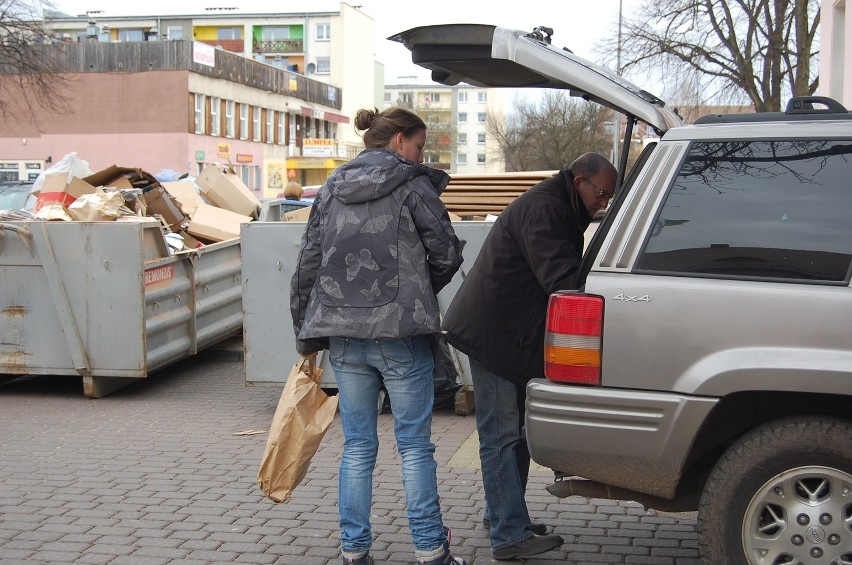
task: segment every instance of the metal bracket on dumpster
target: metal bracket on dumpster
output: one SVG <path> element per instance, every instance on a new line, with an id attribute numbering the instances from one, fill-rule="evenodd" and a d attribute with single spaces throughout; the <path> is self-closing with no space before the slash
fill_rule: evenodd
<path id="1" fill-rule="evenodd" d="M 38 244 L 37 249 L 43 248 L 46 252 L 47 257 L 40 258 L 55 304 L 57 313 L 74 365 L 74 369 L 83 377 L 91 376 L 91 368 L 88 357 L 74 319 L 67 293 L 64 286 L 61 273 L 45 225 L 41 224 L 40 229 L 34 232 L 35 238 Z"/>

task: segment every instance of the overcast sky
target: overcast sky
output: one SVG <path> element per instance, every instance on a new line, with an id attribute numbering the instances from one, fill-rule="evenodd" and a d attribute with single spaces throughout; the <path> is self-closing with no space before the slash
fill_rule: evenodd
<path id="1" fill-rule="evenodd" d="M 398 76 L 415 75 L 428 79 L 428 73 L 411 62 L 409 52 L 400 44 L 385 40 L 389 36 L 416 26 L 444 23 L 482 23 L 530 31 L 539 25 L 554 28 L 553 44 L 567 47 L 579 56 L 593 60 L 597 59 L 592 50 L 596 42 L 617 30 L 619 0 L 522 0 L 518 2 L 503 0 L 434 0 L 414 3 L 397 0 L 350 0 L 349 4 L 359 7 L 375 21 L 375 43 L 376 59 L 385 64 L 386 83 L 395 83 Z M 148 0 L 144 2 L 132 2 L 116 0 L 53 0 L 56 8 L 70 15 L 78 15 L 100 10 L 104 16 L 142 15 L 146 16 L 211 13 L 204 8 L 239 7 L 237 11 L 212 13 L 233 14 L 258 13 L 296 13 L 306 10 L 311 12 L 339 10 L 340 2 L 333 0 L 279 0 L 275 2 L 254 0 Z M 630 9 L 640 0 L 623 0 L 623 14 L 627 16 Z"/>

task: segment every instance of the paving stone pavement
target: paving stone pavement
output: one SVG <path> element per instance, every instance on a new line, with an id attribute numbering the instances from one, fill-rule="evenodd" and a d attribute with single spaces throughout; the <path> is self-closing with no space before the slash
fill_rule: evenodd
<path id="1" fill-rule="evenodd" d="M 333 424 L 292 501 L 278 505 L 266 500 L 254 482 L 267 435 L 238 433 L 268 429 L 281 390 L 271 385 L 245 387 L 244 363 L 203 352 L 99 400 L 85 399 L 79 377 L 34 377 L 0 382 L 0 564 L 77 563 L 121 565 L 225 563 L 315 565 L 338 564 L 337 469 L 342 442 L 339 418 Z M 691 515 L 662 515 L 634 503 L 573 497 L 559 501 L 544 490 L 553 474 L 539 467 L 531 472 L 527 497 L 532 516 L 550 524 L 567 540 L 561 549 L 524 563 L 698 565 L 695 516 Z M 483 504 L 474 419 L 443 410 L 435 412 L 433 430 L 445 523 L 452 528 L 454 552 L 473 565 L 494 563 L 480 516 Z M 376 474 L 373 514 L 376 563 L 412 564 L 413 551 L 407 527 L 398 457 L 393 447 L 392 416 L 380 415 L 381 446 Z"/>

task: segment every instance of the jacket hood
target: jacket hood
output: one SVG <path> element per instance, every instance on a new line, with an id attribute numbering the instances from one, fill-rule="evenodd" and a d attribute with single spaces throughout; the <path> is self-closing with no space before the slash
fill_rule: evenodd
<path id="1" fill-rule="evenodd" d="M 425 176 L 438 195 L 444 191 L 450 179 L 449 175 L 443 171 L 408 160 L 388 149 L 368 149 L 359 154 L 356 158 L 336 169 L 326 182 L 326 187 L 336 199 L 346 204 L 365 202 L 382 198 L 418 176 Z"/>

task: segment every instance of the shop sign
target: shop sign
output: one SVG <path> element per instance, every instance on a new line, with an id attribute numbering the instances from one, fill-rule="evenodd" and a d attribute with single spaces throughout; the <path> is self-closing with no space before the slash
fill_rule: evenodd
<path id="1" fill-rule="evenodd" d="M 230 144 L 228 143 L 221 142 L 217 144 L 217 157 L 230 157 Z"/>
<path id="2" fill-rule="evenodd" d="M 195 160 L 198 161 L 203 161 L 205 157 L 205 152 L 203 151 L 199 150 L 195 151 Z"/>
<path id="3" fill-rule="evenodd" d="M 193 62 L 210 67 L 215 67 L 215 50 L 214 46 L 195 41 L 193 43 Z"/>
<path id="4" fill-rule="evenodd" d="M 287 168 L 300 169 L 333 169 L 337 167 L 339 163 L 337 163 L 332 159 L 311 158 L 307 157 L 303 158 L 287 158 Z"/>
<path id="5" fill-rule="evenodd" d="M 236 161 L 239 163 L 252 163 L 253 161 L 253 156 L 249 154 L 239 154 L 239 152 L 236 156 Z"/>
<path id="6" fill-rule="evenodd" d="M 334 139 L 305 138 L 307 139 L 303 139 L 303 156 L 324 157 L 330 157 L 334 156 Z"/>

